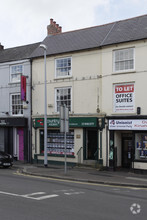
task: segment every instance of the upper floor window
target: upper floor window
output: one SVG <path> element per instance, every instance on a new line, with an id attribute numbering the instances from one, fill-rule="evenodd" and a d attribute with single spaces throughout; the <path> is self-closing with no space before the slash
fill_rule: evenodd
<path id="1" fill-rule="evenodd" d="M 10 67 L 10 82 L 15 83 L 16 82 L 20 82 L 20 77 L 22 73 L 23 75 L 23 66 L 21 65 L 14 65 Z"/>
<path id="2" fill-rule="evenodd" d="M 23 115 L 23 100 L 22 102 L 20 93 L 15 93 L 17 94 L 11 94 L 11 114 L 15 116 L 16 114 L 16 116 Z"/>
<path id="3" fill-rule="evenodd" d="M 56 78 L 65 77 L 71 76 L 71 57 L 67 57 L 69 58 L 64 58 L 56 59 L 55 63 L 56 73 Z"/>
<path id="4" fill-rule="evenodd" d="M 130 70 L 134 70 L 135 68 L 134 48 L 130 48 L 126 49 L 116 50 L 113 52 L 113 62 L 114 60 L 113 65 L 114 65 L 113 70 L 114 72 L 125 71 Z"/>
<path id="5" fill-rule="evenodd" d="M 59 112 L 60 110 L 60 106 L 65 104 L 66 106 L 66 108 L 67 106 L 70 112 L 71 110 L 71 87 L 66 87 L 62 88 L 57 88 L 56 91 L 55 99 L 56 103 L 56 112 Z"/>

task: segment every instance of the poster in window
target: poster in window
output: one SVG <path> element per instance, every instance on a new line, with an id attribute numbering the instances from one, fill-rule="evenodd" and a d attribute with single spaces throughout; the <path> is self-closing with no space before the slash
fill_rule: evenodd
<path id="1" fill-rule="evenodd" d="M 147 135 L 143 135 L 143 146 L 144 150 L 147 150 Z"/>
<path id="2" fill-rule="evenodd" d="M 118 84 L 114 85 L 113 100 L 113 111 L 116 113 L 134 113 L 135 111 L 135 96 L 134 83 L 129 83 L 131 84 L 126 83 L 124 84 Z"/>

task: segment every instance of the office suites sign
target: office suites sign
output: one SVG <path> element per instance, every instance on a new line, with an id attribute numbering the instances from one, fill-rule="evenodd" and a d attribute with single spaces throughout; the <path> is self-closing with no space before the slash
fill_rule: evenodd
<path id="1" fill-rule="evenodd" d="M 114 85 L 113 105 L 113 111 L 116 113 L 131 113 L 135 111 L 135 98 L 134 83 L 129 83 L 131 84 L 120 84 Z"/>
<path id="2" fill-rule="evenodd" d="M 147 130 L 147 119 L 142 119 L 136 120 L 138 119 L 130 120 L 132 119 L 126 120 L 117 120 L 111 119 L 113 120 L 109 120 L 109 130 Z"/>

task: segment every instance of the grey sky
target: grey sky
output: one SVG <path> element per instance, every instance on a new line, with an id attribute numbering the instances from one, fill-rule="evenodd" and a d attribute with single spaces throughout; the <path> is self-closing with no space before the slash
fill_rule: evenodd
<path id="1" fill-rule="evenodd" d="M 43 40 L 46 36 L 47 32 L 46 28 L 50 21 L 50 18 L 52 18 L 62 27 L 62 32 L 74 30 L 87 27 L 99 25 L 115 21 L 129 18 L 142 15 L 147 13 L 147 0 L 82 0 L 73 0 L 75 1 L 67 0 L 1 0 L 0 26 L 1 34 L 0 41 L 2 45 L 6 48 L 8 48 L 28 44 L 38 42 Z"/>

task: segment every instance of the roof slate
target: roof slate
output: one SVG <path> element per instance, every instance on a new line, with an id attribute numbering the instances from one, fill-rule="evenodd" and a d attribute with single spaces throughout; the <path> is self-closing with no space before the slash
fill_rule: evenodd
<path id="1" fill-rule="evenodd" d="M 98 48 L 104 46 L 133 41 L 143 39 L 147 39 L 147 14 L 145 15 L 125 20 L 118 21 L 111 23 L 103 25 L 82 29 L 68 32 L 64 32 L 60 34 L 55 35 L 47 36 L 42 43 L 47 46 L 47 55 L 55 55 L 65 53 L 91 49 Z M 0 63 L 20 60 L 24 59 L 35 58 L 43 56 L 43 49 L 39 48 L 40 42 L 38 43 L 32 44 L 8 49 L 0 50 Z"/>
<path id="2" fill-rule="evenodd" d="M 12 61 L 16 61 L 25 59 L 29 59 L 31 54 L 32 54 L 32 52 L 40 45 L 40 41 L 39 43 L 36 43 L 28 45 L 16 47 L 2 50 L 0 50 L 0 63 L 3 63 Z"/>
<path id="3" fill-rule="evenodd" d="M 46 37 L 42 43 L 46 45 L 47 47 L 47 55 L 52 55 L 70 52 L 72 52 L 91 49 L 114 44 L 138 40 L 145 39 L 147 38 L 147 15 L 142 15 L 144 16 L 141 16 L 125 20 L 115 22 L 99 26 L 84 29 L 73 31 L 68 32 L 64 32 L 60 34 L 49 36 Z M 39 57 L 43 56 L 43 50 L 39 47 L 32 53 L 31 58 Z"/>

